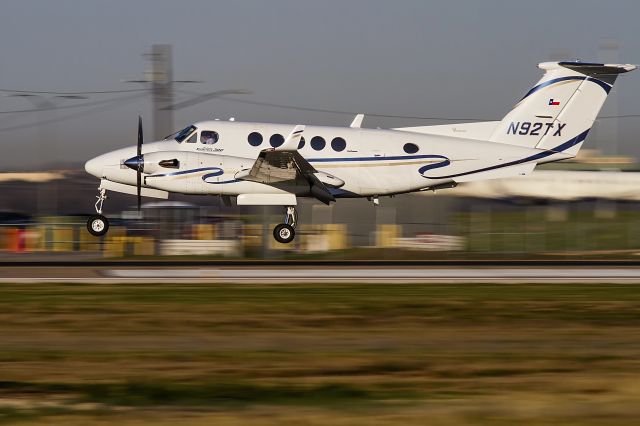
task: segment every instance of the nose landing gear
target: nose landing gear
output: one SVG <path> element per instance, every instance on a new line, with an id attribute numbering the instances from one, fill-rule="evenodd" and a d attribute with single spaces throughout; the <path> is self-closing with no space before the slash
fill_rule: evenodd
<path id="1" fill-rule="evenodd" d="M 289 206 L 286 210 L 284 218 L 284 223 L 279 224 L 274 228 L 273 235 L 276 241 L 286 244 L 291 242 L 295 237 L 295 229 L 297 222 L 297 212 L 295 207 Z"/>
<path id="2" fill-rule="evenodd" d="M 106 234 L 109 228 L 109 222 L 107 218 L 102 215 L 102 207 L 104 202 L 107 198 L 106 194 L 106 190 L 101 188 L 99 194 L 97 197 L 98 200 L 95 204 L 96 214 L 90 216 L 87 222 L 87 229 L 90 234 L 98 237 L 102 236 Z"/>

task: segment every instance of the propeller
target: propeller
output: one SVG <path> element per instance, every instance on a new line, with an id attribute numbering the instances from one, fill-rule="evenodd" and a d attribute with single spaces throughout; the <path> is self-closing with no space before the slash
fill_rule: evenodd
<path id="1" fill-rule="evenodd" d="M 137 206 L 139 212 L 141 208 L 141 186 L 142 174 L 144 166 L 144 160 L 142 155 L 143 133 L 142 120 L 140 114 L 138 117 L 138 131 L 137 148 L 137 152 L 138 162 L 136 170 L 137 176 Z"/>
<path id="2" fill-rule="evenodd" d="M 138 118 L 138 128 L 137 151 L 137 155 L 124 161 L 124 165 L 136 171 L 137 179 L 137 206 L 139 212 L 141 208 L 141 194 L 142 178 L 142 174 L 144 170 L 144 158 L 142 154 L 143 136 L 143 132 L 141 115 Z"/>

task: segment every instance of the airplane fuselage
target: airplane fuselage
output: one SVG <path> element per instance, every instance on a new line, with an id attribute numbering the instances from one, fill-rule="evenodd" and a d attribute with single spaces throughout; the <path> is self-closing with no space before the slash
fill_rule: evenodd
<path id="1" fill-rule="evenodd" d="M 464 138 L 416 133 L 408 131 L 318 126 L 306 126 L 298 151 L 315 169 L 341 179 L 345 185 L 330 189 L 335 197 L 366 197 L 411 192 L 452 182 L 466 175 L 489 169 L 494 169 L 539 160 L 530 158 L 540 152 L 534 149 Z M 236 195 L 250 193 L 266 194 L 291 192 L 292 188 L 280 187 L 237 179 L 236 174 L 242 170 L 250 169 L 262 150 L 276 147 L 292 129 L 294 125 L 216 121 L 207 121 L 194 124 L 193 136 L 180 142 L 174 139 L 144 144 L 145 168 L 143 187 L 188 194 Z M 103 179 L 129 185 L 136 185 L 136 172 L 122 165 L 125 160 L 135 155 L 137 147 L 133 146 L 107 153 L 90 161 L 86 167 L 89 172 Z M 215 132 L 218 141 L 206 143 L 201 138 L 202 132 Z M 159 161 L 176 159 L 179 165 L 175 169 L 158 166 Z M 299 186 L 294 189 L 297 196 L 310 196 Z M 561 154 L 553 154 L 544 160 L 560 158 Z"/>

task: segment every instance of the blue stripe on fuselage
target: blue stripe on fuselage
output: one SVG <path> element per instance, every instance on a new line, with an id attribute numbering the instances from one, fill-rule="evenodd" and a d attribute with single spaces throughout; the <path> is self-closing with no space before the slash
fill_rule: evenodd
<path id="1" fill-rule="evenodd" d="M 406 156 L 384 156 L 362 157 L 342 157 L 320 158 L 315 158 L 307 159 L 307 161 L 311 163 L 316 162 L 346 162 L 369 161 L 390 161 L 403 160 L 426 159 L 439 159 L 448 158 L 440 155 L 408 155 Z"/>
<path id="2" fill-rule="evenodd" d="M 214 170 L 218 171 L 222 171 L 223 170 L 218 167 L 203 167 L 205 168 L 188 169 L 190 170 L 179 171 L 163 174 L 153 175 L 147 176 L 150 177 L 160 177 L 173 176 L 182 175 L 186 174 L 199 172 L 204 171 Z"/>
<path id="3" fill-rule="evenodd" d="M 450 179 L 471 174 L 488 171 L 525 163 L 542 159 L 550 156 L 554 154 L 561 153 L 565 150 L 572 147 L 577 144 L 583 142 L 586 138 L 590 129 L 588 129 L 570 140 L 550 150 L 542 151 L 519 160 L 516 160 L 502 164 L 491 166 L 476 170 L 449 175 L 441 176 L 422 176 L 428 179 Z"/>

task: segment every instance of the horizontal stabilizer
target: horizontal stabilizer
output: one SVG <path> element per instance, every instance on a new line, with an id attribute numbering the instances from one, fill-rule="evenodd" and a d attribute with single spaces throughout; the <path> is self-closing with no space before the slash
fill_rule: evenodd
<path id="1" fill-rule="evenodd" d="M 491 136 L 497 126 L 501 122 L 497 121 L 489 121 L 485 122 L 461 123 L 455 123 L 442 125 L 396 128 L 394 130 L 418 133 L 423 134 L 449 136 L 460 138 L 482 140 L 488 140 Z"/>

